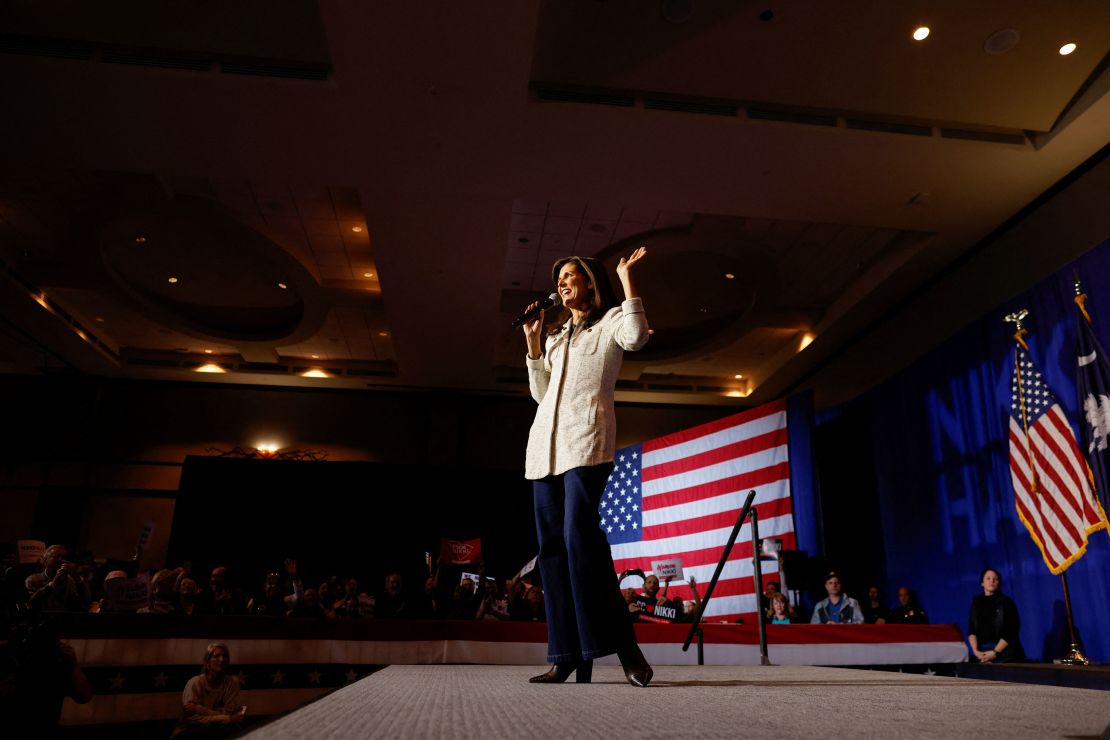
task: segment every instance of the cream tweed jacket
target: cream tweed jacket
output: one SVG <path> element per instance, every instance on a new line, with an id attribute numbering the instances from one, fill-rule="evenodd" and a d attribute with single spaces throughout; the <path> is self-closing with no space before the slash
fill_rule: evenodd
<path id="1" fill-rule="evenodd" d="M 539 405 L 528 439 L 524 477 L 534 480 L 563 473 L 572 468 L 599 464 L 613 460 L 616 435 L 614 391 L 624 352 L 641 349 L 649 339 L 648 326 L 640 298 L 633 298 L 610 310 L 592 326 L 571 330 L 571 321 L 566 322 L 561 332 L 547 336 L 543 356 L 537 359 L 526 358 L 531 395 Z"/>

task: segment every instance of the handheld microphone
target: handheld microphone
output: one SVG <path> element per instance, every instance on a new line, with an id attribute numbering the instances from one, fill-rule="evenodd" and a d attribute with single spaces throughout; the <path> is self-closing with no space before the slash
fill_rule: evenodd
<path id="1" fill-rule="evenodd" d="M 520 328 L 523 324 L 532 319 L 542 311 L 546 309 L 559 304 L 560 302 L 559 296 L 555 293 L 551 293 L 547 298 L 539 302 L 536 306 L 520 315 L 511 325 L 512 328 Z"/>

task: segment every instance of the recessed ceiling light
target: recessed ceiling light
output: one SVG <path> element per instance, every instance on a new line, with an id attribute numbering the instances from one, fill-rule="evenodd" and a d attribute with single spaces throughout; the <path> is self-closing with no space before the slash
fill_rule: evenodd
<path id="1" fill-rule="evenodd" d="M 743 375 L 738 373 L 734 375 L 735 380 L 736 379 L 742 379 L 743 377 Z"/>
<path id="2" fill-rule="evenodd" d="M 359 226 L 352 226 L 351 231 L 355 233 L 360 233 L 363 231 L 363 227 Z"/>
<path id="3" fill-rule="evenodd" d="M 730 280 L 735 279 L 735 274 L 731 273 L 725 273 L 725 277 Z"/>
<path id="4" fill-rule="evenodd" d="M 105 321 L 106 320 L 102 317 L 98 317 L 100 316 L 96 317 L 95 316 L 95 321 L 99 323 L 104 323 Z"/>
<path id="5" fill-rule="evenodd" d="M 912 35 L 914 40 L 918 41 L 922 41 L 927 38 L 930 34 L 930 28 L 926 26 L 919 26 L 914 30 Z"/>
<path id="6" fill-rule="evenodd" d="M 176 277 L 172 277 L 172 276 L 168 278 L 168 283 L 173 284 L 179 283 L 178 282 L 178 278 Z"/>
<path id="7" fill-rule="evenodd" d="M 208 363 L 197 367 L 195 371 L 199 373 L 211 373 L 220 374 L 227 373 L 227 370 L 219 365 L 214 363 Z"/>
<path id="8" fill-rule="evenodd" d="M 280 289 L 284 290 L 288 287 L 285 283 L 281 282 L 278 282 L 277 285 Z"/>
<path id="9" fill-rule="evenodd" d="M 1069 42 L 1060 47 L 1059 52 L 1060 55 L 1069 55 L 1075 51 L 1077 47 L 1076 43 Z"/>
<path id="10" fill-rule="evenodd" d="M 319 355 L 315 354 L 312 354 L 311 357 L 313 359 L 319 359 Z"/>
<path id="11" fill-rule="evenodd" d="M 75 330 L 77 335 L 81 338 L 86 341 L 88 341 L 88 337 L 84 331 L 77 329 L 79 330 Z"/>
<path id="12" fill-rule="evenodd" d="M 311 369 L 302 373 L 302 377 L 313 378 L 328 378 L 330 377 L 327 373 L 322 370 L 318 369 Z"/>
<path id="13" fill-rule="evenodd" d="M 815 339 L 815 335 L 807 331 L 803 336 L 800 343 L 799 351 L 803 350 L 811 344 Z"/>
<path id="14" fill-rule="evenodd" d="M 137 243 L 145 243 L 147 240 L 145 236 L 137 236 L 134 241 Z"/>
<path id="15" fill-rule="evenodd" d="M 367 278 L 371 278 L 375 275 L 371 272 L 364 272 L 363 277 Z"/>
<path id="16" fill-rule="evenodd" d="M 386 331 L 379 331 L 378 334 L 378 336 L 384 337 L 388 336 L 388 332 Z"/>
<path id="17" fill-rule="evenodd" d="M 213 350 L 209 349 L 205 349 L 204 352 L 206 354 L 212 354 L 213 352 Z"/>

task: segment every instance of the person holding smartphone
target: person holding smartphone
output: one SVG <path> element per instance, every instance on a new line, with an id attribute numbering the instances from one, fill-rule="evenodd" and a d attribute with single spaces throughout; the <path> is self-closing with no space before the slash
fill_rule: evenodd
<path id="1" fill-rule="evenodd" d="M 237 678 L 226 674 L 230 664 L 230 650 L 224 642 L 213 642 L 208 645 L 204 656 L 202 673 L 188 680 L 183 693 L 183 714 L 170 737 L 179 739 L 192 738 L 209 738 L 225 733 L 230 734 L 245 717 L 246 707 L 239 704 L 239 684 Z"/>
<path id="2" fill-rule="evenodd" d="M 530 393 L 539 406 L 529 434 L 526 457 L 526 478 L 533 480 L 535 515 L 539 544 L 538 564 L 543 584 L 551 670 L 529 680 L 535 683 L 562 683 L 574 672 L 578 682 L 590 682 L 593 659 L 617 652 L 629 683 L 645 687 L 654 675 L 638 646 L 616 579 L 610 548 L 600 525 L 598 505 L 613 464 L 616 436 L 614 391 L 624 352 L 640 350 L 650 337 L 642 303 L 631 275 L 647 254 L 645 246 L 620 259 L 616 270 L 626 298 L 619 305 L 604 266 L 594 257 L 566 257 L 555 262 L 551 275 L 563 307 L 555 321 L 546 327 L 542 310 L 524 324 Z M 526 311 L 533 312 L 540 306 L 534 302 Z"/>

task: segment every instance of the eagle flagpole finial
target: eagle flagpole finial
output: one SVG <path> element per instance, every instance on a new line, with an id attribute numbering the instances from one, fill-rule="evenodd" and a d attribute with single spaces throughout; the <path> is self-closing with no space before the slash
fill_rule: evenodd
<path id="1" fill-rule="evenodd" d="M 1008 314 L 1004 318 L 1005 322 L 1013 322 L 1016 326 L 1016 331 L 1013 336 L 1015 340 L 1028 350 L 1024 337 L 1027 333 L 1021 322 L 1028 316 L 1029 312 L 1027 309 L 1023 308 L 1018 311 Z"/>
<path id="2" fill-rule="evenodd" d="M 1028 316 L 1029 312 L 1028 310 L 1023 308 L 1016 312 L 1008 314 L 1004 317 L 1004 320 L 1015 324 L 1017 329 L 1019 332 L 1023 331 L 1022 321 Z"/>

